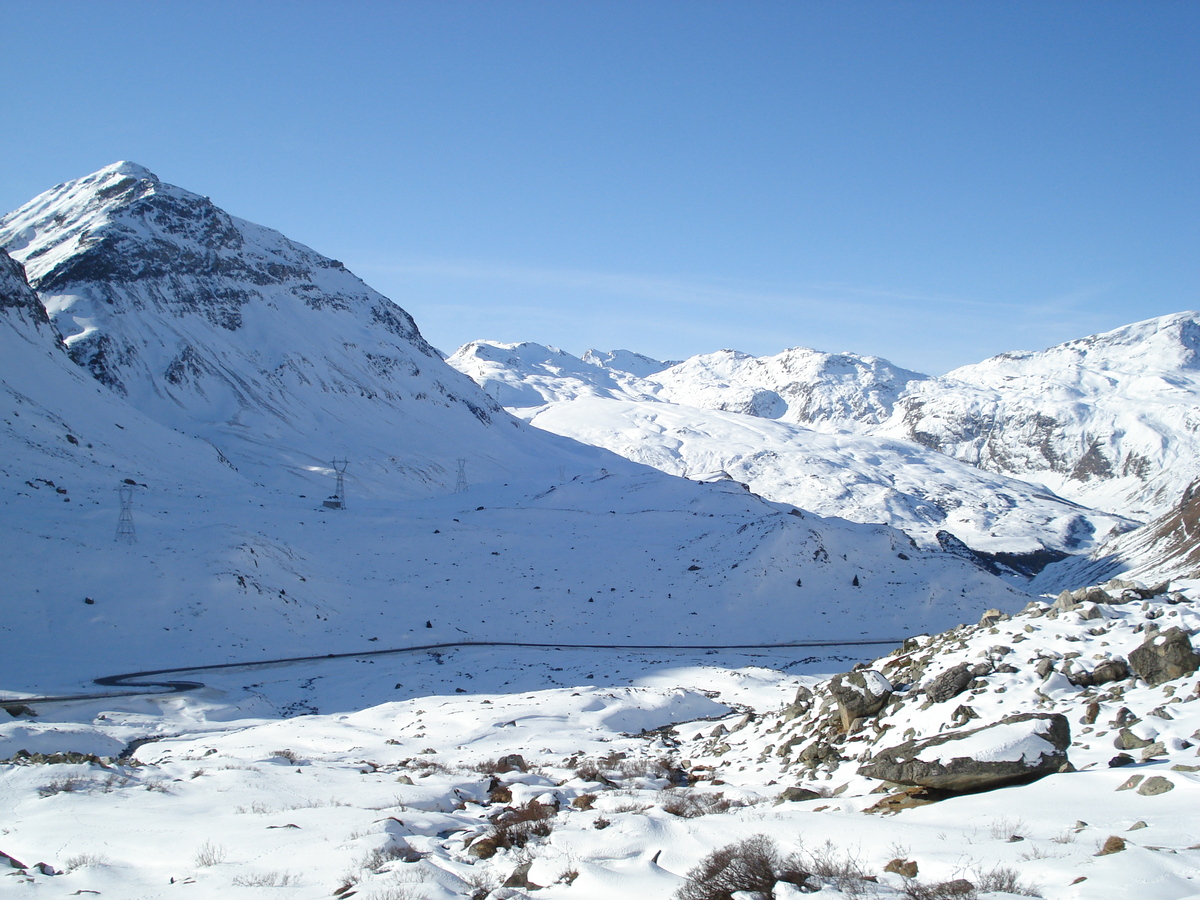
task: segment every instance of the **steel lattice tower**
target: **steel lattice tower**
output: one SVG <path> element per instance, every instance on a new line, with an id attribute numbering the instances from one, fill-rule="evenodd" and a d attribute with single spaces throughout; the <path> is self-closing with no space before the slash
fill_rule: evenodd
<path id="1" fill-rule="evenodd" d="M 468 485 L 465 472 L 466 458 L 458 458 L 457 462 L 458 466 L 457 478 L 455 490 L 455 493 L 462 493 L 467 491 Z"/>
<path id="2" fill-rule="evenodd" d="M 118 487 L 119 496 L 121 507 L 115 537 L 116 541 L 132 545 L 138 541 L 132 515 L 132 503 L 136 485 L 128 484 L 123 484 Z"/>
<path id="3" fill-rule="evenodd" d="M 330 498 L 323 502 L 323 506 L 332 509 L 346 509 L 344 476 L 348 463 L 347 459 L 338 460 L 334 458 L 332 465 L 336 473 L 336 487 L 335 494 Z"/>

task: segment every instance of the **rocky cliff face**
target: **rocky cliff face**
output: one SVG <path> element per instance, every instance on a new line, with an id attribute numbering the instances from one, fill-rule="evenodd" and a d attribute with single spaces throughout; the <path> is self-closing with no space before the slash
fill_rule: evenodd
<path id="1" fill-rule="evenodd" d="M 27 283 L 23 267 L 0 249 L 0 307 L 8 316 L 10 321 L 19 320 L 36 328 L 44 328 L 49 332 L 49 319 L 37 296 Z"/>

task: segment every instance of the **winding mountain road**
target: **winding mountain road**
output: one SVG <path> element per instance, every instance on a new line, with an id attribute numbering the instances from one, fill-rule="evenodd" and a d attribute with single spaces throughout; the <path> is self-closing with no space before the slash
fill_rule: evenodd
<path id="1" fill-rule="evenodd" d="M 106 676 L 94 679 L 94 683 L 103 687 L 156 688 L 161 690 L 115 691 L 18 698 L 0 698 L 0 707 L 15 715 L 21 708 L 39 704 L 186 692 L 205 688 L 204 682 L 187 680 L 146 681 L 140 680 L 177 673 L 195 673 L 240 668 L 249 669 L 294 663 L 436 651 L 468 647 L 505 647 L 531 649 L 643 651 L 768 650 L 777 649 L 888 645 L 901 644 L 903 638 L 791 642 L 765 644 L 663 645 L 571 644 L 496 641 L 460 641 L 378 650 L 336 653 L 253 661 L 177 667 L 142 671 Z"/>

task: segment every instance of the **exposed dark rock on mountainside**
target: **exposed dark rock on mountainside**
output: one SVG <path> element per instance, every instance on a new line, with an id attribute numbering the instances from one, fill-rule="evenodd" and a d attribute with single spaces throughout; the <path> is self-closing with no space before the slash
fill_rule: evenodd
<path id="1" fill-rule="evenodd" d="M 0 249 L 0 309 L 16 314 L 36 325 L 49 326 L 49 319 L 45 310 L 37 296 L 26 281 L 23 267 Z"/>

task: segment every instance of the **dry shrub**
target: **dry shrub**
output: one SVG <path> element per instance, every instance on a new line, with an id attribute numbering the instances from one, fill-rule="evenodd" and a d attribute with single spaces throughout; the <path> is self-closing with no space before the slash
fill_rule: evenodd
<path id="1" fill-rule="evenodd" d="M 84 790 L 90 786 L 90 782 L 84 779 L 73 777 L 58 779 L 38 788 L 38 797 L 45 798 L 61 793 L 71 793 Z"/>
<path id="2" fill-rule="evenodd" d="M 995 892 L 1034 897 L 1040 896 L 1040 889 L 1036 886 L 1021 881 L 1015 869 L 999 865 L 988 871 L 983 871 L 980 867 L 972 871 L 979 893 Z"/>
<path id="3" fill-rule="evenodd" d="M 908 900 L 976 900 L 977 894 L 974 886 L 971 882 L 961 879 L 927 885 L 914 881 L 907 882 L 904 886 L 902 896 Z"/>
<path id="4" fill-rule="evenodd" d="M 599 765 L 593 760 L 587 759 L 580 763 L 575 769 L 576 776 L 582 780 L 588 782 L 608 783 L 608 781 Z"/>
<path id="5" fill-rule="evenodd" d="M 197 851 L 194 858 L 197 867 L 210 867 L 223 863 L 227 855 L 227 851 L 225 847 L 208 842 L 205 842 Z"/>
<path id="6" fill-rule="evenodd" d="M 398 860 L 405 862 L 415 862 L 421 858 L 420 853 L 407 846 L 390 843 L 382 847 L 375 849 L 366 854 L 359 865 L 361 869 L 378 873 L 388 863 Z"/>
<path id="7" fill-rule="evenodd" d="M 761 834 L 713 851 L 688 873 L 687 879 L 675 894 L 676 900 L 732 900 L 732 893 L 742 891 L 755 892 L 770 897 L 777 882 L 783 880 L 802 885 L 809 874 L 799 868 L 794 857 L 783 858 L 771 838 Z"/>
<path id="8" fill-rule="evenodd" d="M 727 812 L 730 808 L 745 806 L 745 802 L 726 799 L 722 793 L 668 792 L 661 805 L 664 811 L 682 818 L 691 818 Z"/>
<path id="9" fill-rule="evenodd" d="M 976 900 L 979 894 L 998 893 L 1034 897 L 1041 897 L 1038 887 L 1021 882 L 1016 870 L 1008 867 L 998 866 L 986 871 L 977 867 L 970 873 L 974 881 L 960 879 L 928 885 L 913 881 L 906 883 L 902 896 L 908 900 Z"/>
<path id="10" fill-rule="evenodd" d="M 802 851 L 797 855 L 809 872 L 820 877 L 830 879 L 839 890 L 846 891 L 848 887 L 865 879 L 868 874 L 857 857 L 849 851 L 840 851 L 828 839 L 822 846 L 813 851 Z"/>
<path id="11" fill-rule="evenodd" d="M 615 769 L 618 776 L 624 778 L 661 778 L 669 776 L 670 768 L 658 760 L 643 758 L 625 759 L 618 763 Z"/>
<path id="12" fill-rule="evenodd" d="M 573 799 L 571 805 L 576 808 L 582 810 L 589 810 L 593 808 L 596 798 L 596 794 L 586 793 Z"/>
<path id="13" fill-rule="evenodd" d="M 557 811 L 552 806 L 540 804 L 536 801 L 531 801 L 521 807 L 506 809 L 496 816 L 489 831 L 471 845 L 471 852 L 481 858 L 490 858 L 498 849 L 523 848 L 532 838 L 549 836 L 553 830 L 552 820 Z"/>

